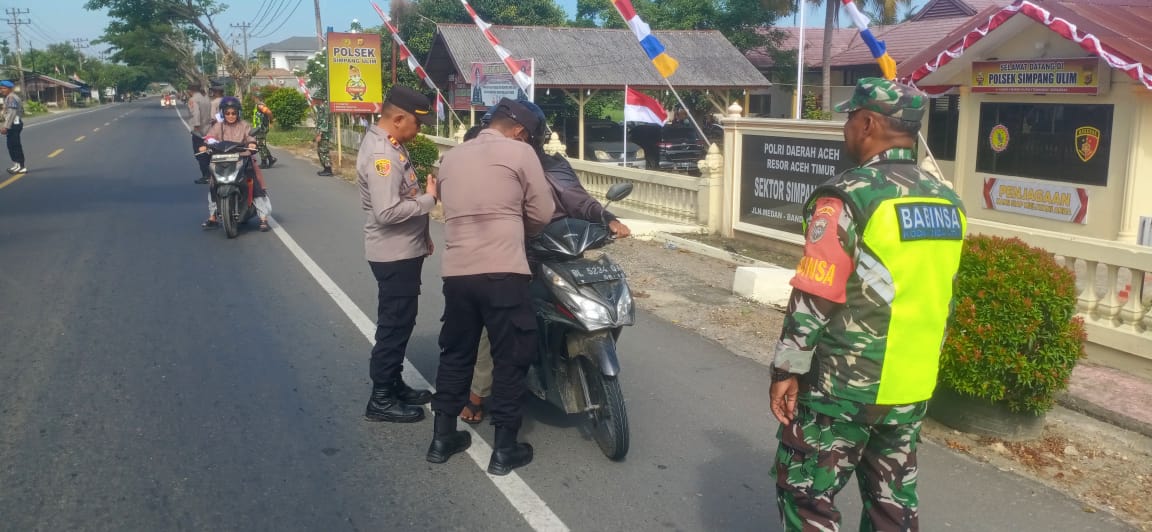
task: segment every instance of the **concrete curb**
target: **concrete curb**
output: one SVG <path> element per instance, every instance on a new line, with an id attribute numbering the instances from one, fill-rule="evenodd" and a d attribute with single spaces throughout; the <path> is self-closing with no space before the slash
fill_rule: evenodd
<path id="1" fill-rule="evenodd" d="M 679 249 L 721 260 L 737 266 L 749 266 L 771 268 L 779 268 L 780 266 L 716 248 L 700 242 L 666 233 L 657 232 L 652 235 L 652 240 L 660 240 L 674 245 Z"/>
<path id="2" fill-rule="evenodd" d="M 1066 408 L 1129 431 L 1135 432 L 1152 439 L 1152 425 L 1119 412 L 1114 411 L 1086 399 L 1077 397 L 1065 392 L 1059 395 L 1056 400 L 1057 404 Z"/>

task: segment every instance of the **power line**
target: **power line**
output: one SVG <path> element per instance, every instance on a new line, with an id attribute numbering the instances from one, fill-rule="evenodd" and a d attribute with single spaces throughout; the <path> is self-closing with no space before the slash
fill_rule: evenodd
<path id="1" fill-rule="evenodd" d="M 289 0 L 279 0 L 274 8 L 271 4 L 269 8 L 265 13 L 263 17 L 259 20 L 253 23 L 254 28 L 253 33 L 258 32 L 267 28 L 270 24 L 274 22 L 276 17 L 281 13 Z M 274 9 L 276 13 L 273 14 Z"/>
<path id="2" fill-rule="evenodd" d="M 251 23 L 256 24 L 257 19 L 261 18 L 264 11 L 266 7 L 270 5 L 271 0 L 263 0 L 255 15 L 253 17 Z"/>
<path id="3" fill-rule="evenodd" d="M 15 33 L 17 58 L 20 79 L 21 93 L 26 95 L 24 72 L 22 64 L 22 56 L 20 44 L 20 25 L 30 24 L 30 19 L 20 19 L 19 16 L 28 14 L 30 10 L 26 9 L 9 8 L 4 11 L 10 17 L 5 21 L 12 26 Z"/>
<path id="4" fill-rule="evenodd" d="M 295 13 L 301 4 L 303 0 L 297 0 L 296 4 L 291 11 L 284 19 L 278 27 L 270 31 L 257 36 L 257 38 L 262 38 L 270 36 L 275 34 L 287 24 Z"/>

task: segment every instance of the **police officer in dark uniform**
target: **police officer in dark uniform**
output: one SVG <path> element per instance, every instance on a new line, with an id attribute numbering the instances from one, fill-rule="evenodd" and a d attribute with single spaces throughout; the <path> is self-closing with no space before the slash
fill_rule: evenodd
<path id="1" fill-rule="evenodd" d="M 435 414 L 435 434 L 426 457 L 429 462 L 440 463 L 471 445 L 469 433 L 457 430 L 457 417 L 467 400 L 482 329 L 487 329 L 492 347 L 494 383 L 490 409 L 495 428 L 495 443 L 488 470 L 489 474 L 504 475 L 532 461 L 533 451 L 529 444 L 516 442 L 522 418 L 520 400 L 525 390 L 526 369 L 536 354 L 536 325 L 529 292 L 530 272 L 524 245 L 526 237 L 538 233 L 551 219 L 555 206 L 551 190 L 536 154 L 528 140 L 540 125 L 536 115 L 522 104 L 505 98 L 497 104 L 488 129 L 444 155 L 439 171 L 445 218 L 445 250 L 443 258 L 445 309 L 439 341 L 441 352 L 432 407 Z"/>
<path id="2" fill-rule="evenodd" d="M 373 391 L 364 416 L 371 421 L 415 422 L 424 418 L 424 409 L 414 406 L 428 403 L 432 399 L 429 391 L 411 389 L 401 378 L 405 350 L 415 324 L 423 261 L 434 249 L 428 232 L 429 212 L 437 202 L 437 186 L 434 176 L 428 176 L 426 189 L 422 192 L 409 155 L 404 145 L 418 135 L 421 124 L 433 125 L 435 120 L 428 98 L 410 88 L 398 85 L 392 88 L 382 108 L 380 120 L 367 131 L 359 150 L 356 167 L 366 221 L 364 231 L 366 256 L 378 285 L 378 310 L 377 327 L 370 365 Z"/>

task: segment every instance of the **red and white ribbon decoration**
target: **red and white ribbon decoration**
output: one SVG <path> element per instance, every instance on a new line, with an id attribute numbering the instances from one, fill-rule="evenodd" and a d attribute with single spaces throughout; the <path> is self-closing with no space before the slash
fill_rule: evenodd
<path id="1" fill-rule="evenodd" d="M 982 24 L 965 35 L 961 39 L 941 52 L 932 60 L 922 65 L 905 78 L 905 81 L 913 84 L 959 57 L 970 47 L 1018 13 L 1022 14 L 1042 24 L 1059 35 L 1078 44 L 1084 49 L 1104 59 L 1109 66 L 1122 71 L 1148 88 L 1152 90 L 1152 73 L 1146 65 L 1127 57 L 1113 48 L 1101 42 L 1097 36 L 1079 29 L 1075 24 L 1063 18 L 1055 16 L 1041 6 L 1027 0 L 1019 0 L 1015 3 L 991 15 L 986 23 Z"/>
<path id="2" fill-rule="evenodd" d="M 306 82 L 303 77 L 297 77 L 298 84 L 301 90 L 304 94 L 307 99 L 309 106 L 314 105 L 312 97 L 308 88 Z"/>
<path id="3" fill-rule="evenodd" d="M 440 109 L 440 101 L 444 102 L 446 108 L 447 101 L 444 96 L 412 53 L 398 33 L 398 29 L 393 25 L 392 20 L 374 1 L 372 5 L 390 32 L 392 40 L 397 48 L 400 59 L 406 62 L 411 71 L 428 87 L 437 93 L 437 102 L 436 107 Z"/>
<path id="4" fill-rule="evenodd" d="M 525 67 L 531 62 L 513 58 L 509 50 L 502 46 L 499 40 L 490 29 L 492 25 L 481 19 L 467 0 L 461 0 L 466 10 L 482 33 L 513 76 L 521 90 L 527 94 L 531 95 L 532 79 L 525 71 Z"/>

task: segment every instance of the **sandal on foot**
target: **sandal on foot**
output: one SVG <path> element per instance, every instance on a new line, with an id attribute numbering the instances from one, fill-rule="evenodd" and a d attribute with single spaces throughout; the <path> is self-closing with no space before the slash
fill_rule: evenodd
<path id="1" fill-rule="evenodd" d="M 211 229 L 215 229 L 219 227 L 219 222 L 215 219 L 210 218 L 204 221 L 201 225 L 202 228 L 206 230 Z"/>
<path id="2" fill-rule="evenodd" d="M 486 408 L 483 402 L 475 402 L 471 399 L 478 396 L 471 395 L 460 415 L 460 419 L 466 423 L 471 425 L 475 425 L 480 423 L 484 420 Z M 480 398 L 481 401 L 484 399 Z"/>
<path id="3" fill-rule="evenodd" d="M 266 220 L 261 220 L 259 224 L 259 231 L 262 232 L 266 232 L 270 230 L 270 226 Z"/>

